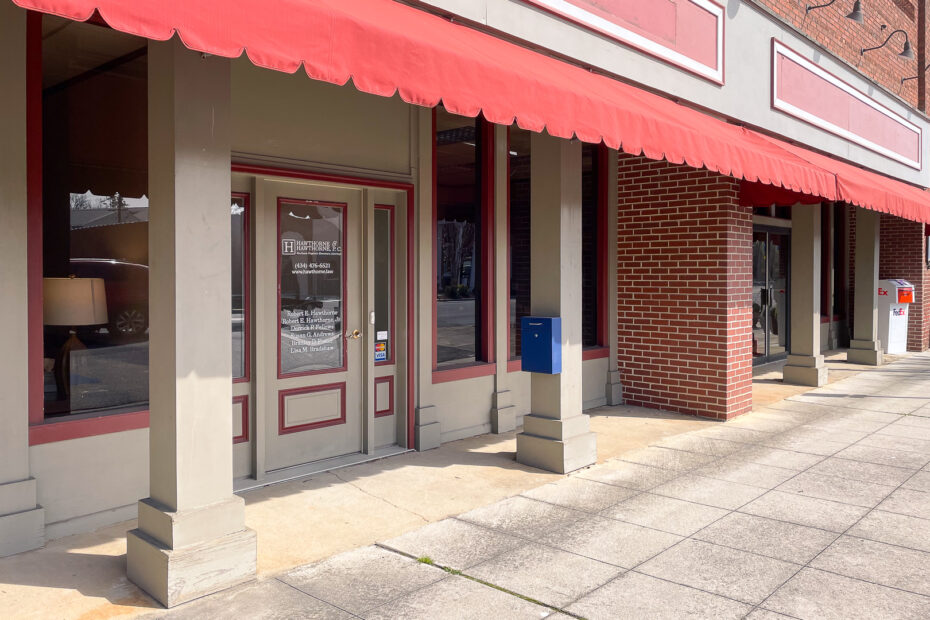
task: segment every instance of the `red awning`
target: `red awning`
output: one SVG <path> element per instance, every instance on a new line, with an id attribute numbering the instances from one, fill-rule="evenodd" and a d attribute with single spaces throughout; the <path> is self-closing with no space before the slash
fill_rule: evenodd
<path id="1" fill-rule="evenodd" d="M 244 51 L 255 65 L 291 73 L 302 66 L 311 78 L 341 85 L 351 80 L 359 91 L 385 96 L 397 94 L 406 102 L 431 108 L 441 102 L 453 113 L 470 116 L 481 113 L 491 122 L 508 125 L 515 121 L 522 128 L 566 138 L 576 136 L 586 142 L 601 142 L 630 154 L 681 163 L 832 200 L 841 198 L 856 204 L 928 222 L 926 200 L 918 208 L 909 190 L 887 191 L 902 183 L 884 179 L 880 183 L 844 172 L 842 184 L 838 184 L 835 161 L 784 144 L 613 79 L 602 76 L 392 0 L 114 0 L 12 0 L 19 6 L 83 21 L 98 11 L 102 19 L 117 30 L 156 40 L 168 40 L 176 31 L 187 48 L 220 56 L 239 57 Z"/>
<path id="2" fill-rule="evenodd" d="M 837 199 L 869 209 L 924 223 L 930 223 L 930 195 L 927 191 L 913 186 L 800 147 L 767 137 L 781 148 L 791 152 L 817 166 L 833 173 L 836 177 L 837 191 Z"/>

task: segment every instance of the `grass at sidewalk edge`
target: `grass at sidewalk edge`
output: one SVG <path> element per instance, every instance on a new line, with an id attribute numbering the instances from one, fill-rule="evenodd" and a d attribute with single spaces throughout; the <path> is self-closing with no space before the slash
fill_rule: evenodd
<path id="1" fill-rule="evenodd" d="M 391 551 L 414 559 L 418 562 L 439 568 L 449 574 L 461 577 L 521 599 L 536 605 L 541 606 L 566 615 L 579 620 L 585 620 L 584 617 L 574 614 L 563 609 L 538 600 L 476 577 L 471 576 L 460 570 L 437 564 L 428 556 L 415 557 L 411 555 L 392 549 L 386 549 Z"/>

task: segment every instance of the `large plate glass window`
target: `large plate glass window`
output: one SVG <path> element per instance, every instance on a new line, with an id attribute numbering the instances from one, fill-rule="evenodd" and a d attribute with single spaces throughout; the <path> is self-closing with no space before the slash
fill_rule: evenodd
<path id="1" fill-rule="evenodd" d="M 509 269 L 510 291 L 509 302 L 510 340 L 509 349 L 511 358 L 518 358 L 521 354 L 521 318 L 530 314 L 531 255 L 530 250 L 531 228 L 531 171 L 531 132 L 511 125 L 509 132 L 508 160 L 509 164 L 509 210 L 508 214 L 509 234 L 509 252 L 510 262 Z"/>
<path id="2" fill-rule="evenodd" d="M 600 153 L 598 145 L 584 143 L 582 150 L 582 346 L 587 347 L 599 346 L 598 329 L 600 318 L 600 302 L 598 291 L 600 272 L 598 240 L 600 223 L 599 218 L 600 185 L 599 164 Z"/>
<path id="3" fill-rule="evenodd" d="M 42 17 L 42 266 L 43 276 L 44 418 L 145 409 L 148 401 L 148 301 L 147 94 L 147 41 L 111 29 L 46 15 Z"/>
<path id="4" fill-rule="evenodd" d="M 436 133 L 435 137 L 436 193 L 435 245 L 436 257 L 436 367 L 442 367 L 474 363 L 480 359 L 482 331 L 481 292 L 481 246 L 482 226 L 480 153 L 483 147 L 478 119 L 452 115 L 440 107 L 436 109 Z"/>

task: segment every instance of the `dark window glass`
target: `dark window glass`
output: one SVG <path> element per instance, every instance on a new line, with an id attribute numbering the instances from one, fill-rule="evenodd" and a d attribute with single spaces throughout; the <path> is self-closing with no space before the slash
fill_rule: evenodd
<path id="1" fill-rule="evenodd" d="M 336 370 L 344 368 L 343 316 L 344 312 L 344 256 L 345 204 L 281 201 L 279 207 L 280 371 L 282 375 Z"/>
<path id="2" fill-rule="evenodd" d="M 841 320 L 846 319 L 847 269 L 847 240 L 846 207 L 844 203 L 833 203 L 833 275 L 833 301 L 834 313 Z"/>
<path id="3" fill-rule="evenodd" d="M 247 271 L 246 267 L 247 255 L 247 243 L 248 195 L 237 194 L 233 196 L 231 204 L 231 270 L 232 350 L 232 375 L 235 380 L 245 376 L 247 360 L 246 353 L 247 323 L 248 319 L 247 306 Z"/>
<path id="4" fill-rule="evenodd" d="M 148 271 L 147 124 L 147 68 L 145 40 L 102 27 L 44 15 L 42 24 L 43 122 L 43 228 L 45 415 L 50 417 L 91 412 L 143 409 L 148 401 Z"/>
<path id="5" fill-rule="evenodd" d="M 376 206 L 374 212 L 374 263 L 375 331 L 375 363 L 393 361 L 393 291 L 394 282 L 393 265 L 393 208 Z"/>
<path id="6" fill-rule="evenodd" d="M 481 331 L 480 306 L 481 302 L 480 253 L 481 224 L 480 169 L 481 138 L 478 120 L 452 115 L 439 106 L 436 111 L 435 155 L 436 159 L 436 240 L 436 359 L 438 367 L 474 362 L 479 359 Z"/>
<path id="7" fill-rule="evenodd" d="M 599 194 L 598 145 L 584 144 L 582 150 L 582 345 L 586 347 L 598 346 L 598 323 L 599 319 L 598 286 L 599 271 L 598 232 L 600 224 L 598 220 Z"/>
<path id="8" fill-rule="evenodd" d="M 531 163 L 530 154 L 530 132 L 513 126 L 509 131 L 509 202 L 510 294 L 509 305 L 510 327 L 510 356 L 514 358 L 521 356 L 521 318 L 530 314 L 530 283 L 531 279 L 530 262 L 531 212 L 530 193 L 531 189 L 530 172 Z"/>

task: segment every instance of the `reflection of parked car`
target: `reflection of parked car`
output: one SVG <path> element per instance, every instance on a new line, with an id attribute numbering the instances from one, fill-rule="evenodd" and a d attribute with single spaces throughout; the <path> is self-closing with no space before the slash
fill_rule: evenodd
<path id="1" fill-rule="evenodd" d="M 72 258 L 70 262 L 72 273 L 78 277 L 92 277 L 101 278 L 105 281 L 108 318 L 109 318 L 108 331 L 114 338 L 137 339 L 144 335 L 148 326 L 148 286 L 149 266 L 110 259 L 90 258 Z"/>

